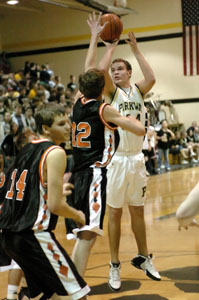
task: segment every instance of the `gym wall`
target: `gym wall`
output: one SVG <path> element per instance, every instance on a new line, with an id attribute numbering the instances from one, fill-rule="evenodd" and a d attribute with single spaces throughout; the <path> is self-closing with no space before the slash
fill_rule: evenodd
<path id="1" fill-rule="evenodd" d="M 128 60 L 132 63 L 133 69 L 132 82 L 136 82 L 143 77 L 128 45 L 124 42 L 129 31 L 133 30 L 137 38 L 139 47 L 145 57 L 150 64 L 154 71 L 156 76 L 156 83 L 152 90 L 154 93 L 154 100 L 175 100 L 175 108 L 178 113 L 180 122 L 184 123 L 186 129 L 194 119 L 199 122 L 199 76 L 183 76 L 183 69 L 182 44 L 182 31 L 181 0 L 128 0 L 128 6 L 136 10 L 136 14 L 127 15 L 122 17 L 124 29 L 121 39 L 121 44 L 117 47 L 114 57 L 122 57 Z M 32 12 L 8 9 L 10 10 L 0 12 L 0 49 L 8 53 L 14 71 L 24 66 L 26 60 L 33 61 L 39 64 L 49 63 L 51 68 L 55 71 L 55 75 L 60 75 L 65 85 L 69 80 L 69 75 L 73 74 L 77 77 L 83 70 L 84 62 L 89 41 L 90 33 L 87 21 L 88 13 L 75 11 L 70 9 L 66 9 L 55 6 L 51 6 L 43 5 L 44 12 Z M 100 46 L 98 53 L 98 59 L 103 55 L 105 48 Z"/>

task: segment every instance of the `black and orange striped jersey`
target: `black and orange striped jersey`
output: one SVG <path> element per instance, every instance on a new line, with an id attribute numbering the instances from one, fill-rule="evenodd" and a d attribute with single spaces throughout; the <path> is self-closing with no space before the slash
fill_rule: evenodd
<path id="1" fill-rule="evenodd" d="M 73 110 L 72 135 L 72 141 L 74 160 L 74 171 L 81 170 L 90 167 L 106 167 L 116 150 L 119 143 L 119 135 L 117 130 L 117 126 L 106 122 L 103 117 L 103 109 L 107 105 L 101 101 L 94 99 L 86 100 L 83 96 L 83 98 L 78 99 L 74 106 Z"/>
<path id="2" fill-rule="evenodd" d="M 37 231 L 42 230 L 51 230 L 55 228 L 58 216 L 52 215 L 47 206 L 47 185 L 43 179 L 45 160 L 49 152 L 58 147 L 52 142 L 42 139 L 44 140 L 35 140 L 23 147 L 23 148 L 18 155 L 13 165 L 6 174 L 6 180 L 2 183 L 0 193 L 2 201 L 0 209 L 0 229 L 6 229 L 13 232 L 20 232 L 29 229 Z"/>

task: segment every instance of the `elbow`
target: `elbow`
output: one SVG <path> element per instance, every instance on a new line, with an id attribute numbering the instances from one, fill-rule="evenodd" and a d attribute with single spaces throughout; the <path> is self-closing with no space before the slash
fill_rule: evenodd
<path id="1" fill-rule="evenodd" d="M 48 208 L 52 214 L 58 215 L 58 208 L 56 204 L 54 204 L 48 203 Z"/>
<path id="2" fill-rule="evenodd" d="M 156 82 L 156 80 L 154 76 L 152 76 L 151 81 L 151 86 L 153 86 Z"/>
<path id="3" fill-rule="evenodd" d="M 132 132 L 138 136 L 144 136 L 145 134 L 145 129 L 139 128 L 141 129 L 137 129 L 136 132 Z"/>
<path id="4" fill-rule="evenodd" d="M 145 129 L 141 129 L 139 135 L 140 136 L 144 136 L 145 134 Z"/>

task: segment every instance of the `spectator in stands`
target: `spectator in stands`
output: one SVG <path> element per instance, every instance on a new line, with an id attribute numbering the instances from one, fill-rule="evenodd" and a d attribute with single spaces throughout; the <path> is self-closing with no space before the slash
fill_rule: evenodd
<path id="1" fill-rule="evenodd" d="M 36 82 L 39 78 L 38 74 L 39 76 L 38 68 L 36 63 L 32 62 L 30 65 L 30 72 L 29 70 L 30 79 L 34 82 Z"/>
<path id="2" fill-rule="evenodd" d="M 193 150 L 193 147 L 191 143 L 189 143 L 187 136 L 187 132 L 185 131 L 184 130 L 181 134 L 181 144 L 183 147 L 184 151 L 188 157 L 189 161 L 194 163 L 198 162 L 194 159 L 195 154 L 196 155 Z"/>
<path id="3" fill-rule="evenodd" d="M 199 126 L 197 125 L 197 121 L 193 121 L 190 127 L 187 129 L 187 133 L 188 133 L 190 129 L 194 132 L 195 131 L 195 127 Z"/>
<path id="4" fill-rule="evenodd" d="M 43 105 L 43 101 L 38 98 L 39 97 L 34 97 L 31 102 L 31 106 L 33 110 L 33 115 L 37 109 Z"/>
<path id="5" fill-rule="evenodd" d="M 26 127 L 27 127 L 26 120 L 24 114 L 22 112 L 22 105 L 18 103 L 17 102 L 14 113 L 12 115 L 12 122 L 16 123 L 18 127 L 18 132 L 22 132 L 22 129 Z"/>
<path id="6" fill-rule="evenodd" d="M 78 88 L 78 86 L 76 82 L 74 81 L 76 81 L 76 77 L 74 75 L 70 75 L 70 81 L 67 85 L 67 90 L 68 88 L 71 92 L 72 93 L 76 93 L 76 92 Z"/>
<path id="7" fill-rule="evenodd" d="M 194 129 L 194 138 L 196 143 L 199 143 L 199 128 L 197 125 Z"/>
<path id="8" fill-rule="evenodd" d="M 45 103 L 47 103 L 50 96 L 50 93 L 48 89 L 50 89 L 49 85 L 47 84 L 45 84 L 41 82 L 39 84 L 38 82 L 37 90 L 37 96 L 39 97 L 38 95 L 41 91 L 41 95 L 42 93 L 44 94 L 43 101 Z"/>
<path id="9" fill-rule="evenodd" d="M 65 91 L 65 88 L 62 82 L 61 81 L 61 76 L 56 75 L 54 79 L 55 85 L 55 87 L 62 87 Z"/>
<path id="10" fill-rule="evenodd" d="M 174 139 L 173 138 L 170 142 L 170 149 L 169 151 L 172 155 L 177 156 L 175 155 L 180 155 L 180 162 L 183 164 L 188 164 L 188 161 L 185 159 L 188 159 L 188 156 L 186 152 L 185 147 L 184 149 L 181 141 L 181 133 L 180 131 L 176 131 Z M 182 160 L 181 160 L 181 156 L 182 158 Z"/>
<path id="11" fill-rule="evenodd" d="M 4 104 L 4 99 L 5 99 L 2 95 L 0 98 L 0 122 L 2 122 L 4 118 L 4 115 L 6 111 Z"/>
<path id="12" fill-rule="evenodd" d="M 170 171 L 169 156 L 170 140 L 174 138 L 175 137 L 174 133 L 170 130 L 168 128 L 168 124 L 167 120 L 162 120 L 161 123 L 162 127 L 157 133 L 157 137 L 156 137 L 158 144 L 157 142 L 158 152 L 158 157 L 157 166 L 158 164 L 157 172 L 159 173 L 161 168 L 163 168 L 162 161 L 162 156 L 164 156 L 164 160 L 166 171 Z"/>
<path id="13" fill-rule="evenodd" d="M 36 97 L 38 87 L 37 83 L 33 82 L 35 81 L 30 81 L 29 90 L 28 96 L 31 100 L 32 99 L 35 97 Z"/>
<path id="14" fill-rule="evenodd" d="M 19 89 L 19 95 L 18 100 L 19 104 L 23 105 L 23 99 L 26 98 L 26 89 L 27 88 L 23 87 Z"/>
<path id="15" fill-rule="evenodd" d="M 9 165 L 11 164 L 17 154 L 18 150 L 17 152 L 16 141 L 19 133 L 18 129 L 18 125 L 16 123 L 12 122 L 11 125 L 11 130 L 10 134 L 7 134 L 2 142 L 1 147 L 1 148 L 3 152 L 6 157 L 6 160 L 8 164 Z"/>
<path id="16" fill-rule="evenodd" d="M 196 160 L 195 158 L 195 162 L 198 162 L 199 158 L 199 145 L 195 139 L 194 133 L 195 129 L 195 127 L 193 132 L 192 128 L 189 128 L 187 131 L 187 138 L 189 145 L 191 145 L 193 149 L 193 152 L 196 154 L 197 158 Z"/>
<path id="17" fill-rule="evenodd" d="M 41 67 L 40 76 L 40 81 L 48 84 L 49 81 L 51 76 L 47 69 L 47 67 L 44 63 Z"/>
<path id="18" fill-rule="evenodd" d="M 33 131 L 36 131 L 36 124 L 35 120 L 33 116 L 33 109 L 29 106 L 27 107 L 26 107 L 25 111 L 25 115 L 26 123 L 27 127 Z"/>
<path id="19" fill-rule="evenodd" d="M 26 61 L 24 67 L 24 72 L 23 72 L 26 77 L 26 74 L 28 74 L 30 70 L 30 62 L 28 61 Z"/>
<path id="20" fill-rule="evenodd" d="M 2 123 L 4 132 L 4 136 L 8 134 L 10 134 L 11 128 L 11 120 L 12 122 L 10 111 L 9 113 L 8 111 L 4 113 L 4 121 Z"/>
<path id="21" fill-rule="evenodd" d="M 65 94 L 64 94 L 62 95 L 61 95 L 59 99 L 59 103 L 63 105 L 64 107 L 66 105 L 66 101 Z"/>

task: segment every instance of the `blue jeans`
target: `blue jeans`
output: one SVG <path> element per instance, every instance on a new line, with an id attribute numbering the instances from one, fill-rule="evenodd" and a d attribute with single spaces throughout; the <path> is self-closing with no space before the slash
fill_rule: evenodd
<path id="1" fill-rule="evenodd" d="M 164 156 L 165 165 L 166 169 L 170 168 L 169 161 L 169 149 L 164 149 L 158 148 L 158 159 L 157 164 L 158 168 L 161 168 L 162 162 L 162 156 Z"/>

